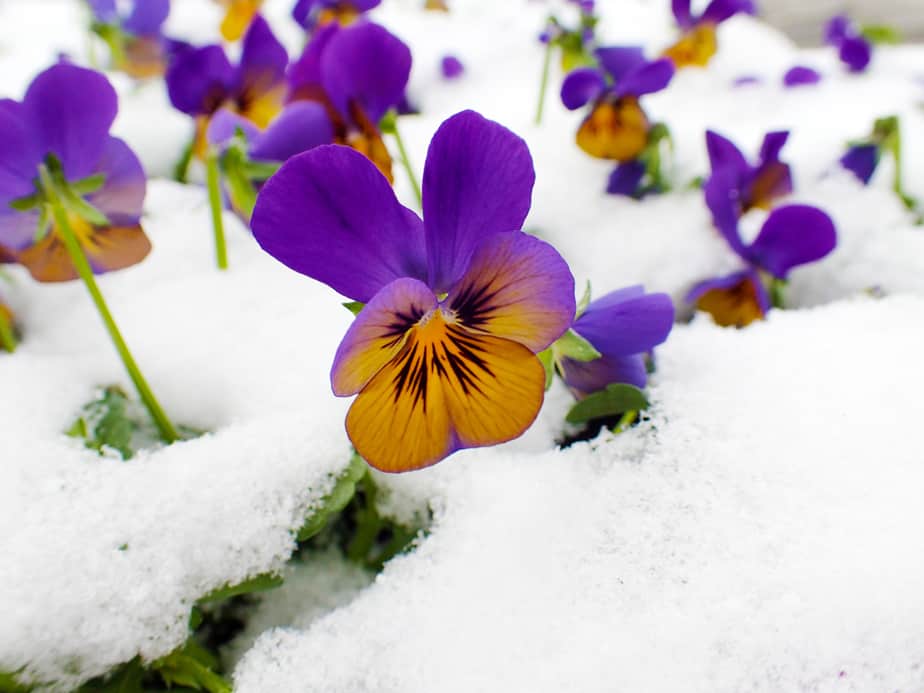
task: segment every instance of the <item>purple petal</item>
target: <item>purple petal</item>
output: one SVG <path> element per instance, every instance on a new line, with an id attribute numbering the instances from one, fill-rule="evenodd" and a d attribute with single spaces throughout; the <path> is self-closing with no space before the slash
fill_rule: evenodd
<path id="1" fill-rule="evenodd" d="M 235 78 L 235 71 L 221 47 L 216 45 L 212 45 L 180 52 L 171 62 L 165 77 L 171 102 L 175 108 L 189 115 L 210 115 L 229 97 Z"/>
<path id="2" fill-rule="evenodd" d="M 170 10 L 170 0 L 135 0 L 132 12 L 123 23 L 124 30 L 137 36 L 156 36 L 160 34 L 161 27 L 168 17 Z"/>
<path id="3" fill-rule="evenodd" d="M 472 111 L 464 111 L 446 120 L 436 132 L 430 143 L 423 176 L 423 204 L 430 286 L 438 292 L 446 291 L 464 271 L 475 248 L 483 239 L 495 233 L 521 229 L 530 207 L 535 176 L 532 160 L 526 143 L 512 132 Z"/>
<path id="4" fill-rule="evenodd" d="M 333 104 L 341 114 L 350 114 L 350 102 L 355 101 L 373 123 L 377 123 L 387 111 L 399 103 L 404 95 L 411 69 L 411 52 L 404 43 L 381 26 L 371 23 L 361 23 L 342 30 L 333 37 L 321 59 L 321 76 L 324 87 Z"/>
<path id="5" fill-rule="evenodd" d="M 146 190 L 146 177 L 142 166 L 138 158 L 125 142 L 115 137 L 109 137 L 102 156 L 94 170 L 104 173 L 106 177 L 103 187 L 88 197 L 88 201 L 106 215 L 114 226 L 134 226 L 141 217 Z"/>
<path id="6" fill-rule="evenodd" d="M 340 293 L 354 300 L 368 302 L 383 286 L 400 277 L 426 278 L 423 225 L 417 215 L 399 204 L 388 181 L 366 157 L 347 147 L 336 145 L 324 145 L 293 157 L 267 182 L 259 194 L 252 218 L 252 230 L 259 244 L 269 253 L 294 270 L 327 284 Z"/>
<path id="7" fill-rule="evenodd" d="M 825 28 L 824 37 L 825 43 L 837 46 L 848 37 L 852 33 L 852 24 L 849 18 L 845 15 L 839 15 L 831 18 Z"/>
<path id="8" fill-rule="evenodd" d="M 35 192 L 33 183 L 42 154 L 37 145 L 29 123 L 26 119 L 23 105 L 10 99 L 2 99 L 0 103 L 0 213 L 6 213 L 9 201 Z"/>
<path id="9" fill-rule="evenodd" d="M 96 20 L 104 24 L 112 24 L 118 21 L 118 14 L 115 0 L 86 0 Z"/>
<path id="10" fill-rule="evenodd" d="M 6 207 L 0 209 L 0 246 L 15 250 L 21 250 L 33 244 L 39 223 L 39 215 L 37 211 L 21 212 Z"/>
<path id="11" fill-rule="evenodd" d="M 66 63 L 59 63 L 38 75 L 30 85 L 23 100 L 23 115 L 35 133 L 36 140 L 42 155 L 52 152 L 61 160 L 67 178 L 74 181 L 95 172 L 93 168 L 107 143 L 109 129 L 116 116 L 118 107 L 116 92 L 102 74 Z"/>
<path id="12" fill-rule="evenodd" d="M 836 230 L 830 217 L 818 208 L 802 205 L 793 205 L 778 208 L 772 211 L 753 244 L 747 248 L 747 256 L 752 263 L 780 279 L 785 279 L 792 268 L 821 259 L 835 248 L 837 241 Z"/>
<path id="13" fill-rule="evenodd" d="M 720 24 L 738 13 L 755 14 L 756 8 L 752 0 L 712 0 L 701 16 L 700 21 L 704 23 Z"/>
<path id="14" fill-rule="evenodd" d="M 574 322 L 573 329 L 592 344 L 602 355 L 616 357 L 648 352 L 666 340 L 673 326 L 674 316 L 673 304 L 669 296 L 663 293 L 645 294 L 641 286 L 616 291 L 590 303 L 584 313 Z"/>
<path id="15" fill-rule="evenodd" d="M 850 147 L 847 152 L 840 160 L 840 164 L 846 169 L 850 171 L 865 185 L 869 183 L 877 167 L 880 155 L 878 146 L 871 144 Z"/>
<path id="16" fill-rule="evenodd" d="M 617 84 L 627 73 L 642 66 L 647 62 L 644 53 L 644 49 L 639 46 L 615 46 L 599 48 L 594 52 L 602 69 L 606 71 Z"/>
<path id="17" fill-rule="evenodd" d="M 236 135 L 238 130 L 242 130 L 248 142 L 252 142 L 260 134 L 260 130 L 253 122 L 226 108 L 220 108 L 210 120 L 206 133 L 207 140 L 211 145 L 223 146 Z"/>
<path id="18" fill-rule="evenodd" d="M 646 172 L 646 167 L 644 163 L 638 160 L 634 160 L 626 163 L 617 165 L 612 172 L 609 178 L 606 190 L 608 194 L 630 197 L 634 197 L 638 194 L 639 187 Z"/>
<path id="19" fill-rule="evenodd" d="M 822 80 L 822 75 L 817 71 L 812 68 L 805 66 L 794 66 L 787 71 L 783 78 L 783 82 L 784 86 L 789 88 L 817 84 Z"/>
<path id="20" fill-rule="evenodd" d="M 691 0 L 672 0 L 671 5 L 672 12 L 678 25 L 682 28 L 689 28 L 694 24 L 691 12 Z"/>
<path id="21" fill-rule="evenodd" d="M 360 12 L 367 12 L 376 7 L 380 5 L 381 0 L 351 0 L 350 4 L 357 10 Z"/>
<path id="22" fill-rule="evenodd" d="M 621 357 L 603 356 L 590 362 L 580 362 L 568 358 L 562 359 L 563 378 L 566 384 L 580 398 L 603 389 L 608 385 L 615 383 L 629 384 L 639 388 L 644 388 L 647 382 L 647 371 L 644 357 L 641 353 Z"/>
<path id="23" fill-rule="evenodd" d="M 560 94 L 562 103 L 570 110 L 575 110 L 598 98 L 606 88 L 606 82 L 601 71 L 595 68 L 586 67 L 572 70 L 563 81 Z"/>
<path id="24" fill-rule="evenodd" d="M 675 73 L 675 67 L 672 61 L 668 59 L 660 59 L 646 64 L 638 69 L 632 70 L 625 74 L 623 78 L 617 81 L 615 92 L 618 97 L 629 95 L 638 96 L 657 92 L 663 89 L 669 84 Z"/>
<path id="25" fill-rule="evenodd" d="M 445 79 L 450 80 L 460 77 L 464 72 L 464 65 L 456 56 L 448 55 L 442 58 L 440 62 L 440 67 L 441 73 Z"/>
<path id="26" fill-rule="evenodd" d="M 763 141 L 759 155 L 761 164 L 765 164 L 773 162 L 778 162 L 780 159 L 780 152 L 788 140 L 790 133 L 789 131 L 774 131 L 766 134 Z"/>
<path id="27" fill-rule="evenodd" d="M 312 38 L 305 48 L 302 54 L 288 69 L 287 76 L 291 95 L 295 98 L 304 97 L 306 91 L 314 91 L 323 90 L 321 83 L 321 60 L 331 39 L 342 30 L 337 22 L 333 22 L 317 29 Z"/>
<path id="28" fill-rule="evenodd" d="M 872 57 L 872 46 L 866 39 L 860 36 L 846 38 L 841 44 L 839 52 L 840 59 L 848 68 L 852 72 L 861 72 L 866 69 L 870 62 Z"/>
<path id="29" fill-rule="evenodd" d="M 291 15 L 294 20 L 301 26 L 307 30 L 310 26 L 309 17 L 318 0 L 298 0 L 292 10 Z"/>
<path id="30" fill-rule="evenodd" d="M 730 168 L 737 175 L 745 175 L 751 167 L 742 153 L 733 142 L 721 135 L 708 129 L 706 135 L 706 145 L 712 171 L 722 168 Z"/>
<path id="31" fill-rule="evenodd" d="M 333 143 L 333 126 L 325 109 L 321 104 L 310 102 L 296 102 L 286 107 L 267 129 L 254 140 L 249 154 L 254 160 L 277 161 L 285 161 L 295 155 L 324 144 Z"/>
<path id="32" fill-rule="evenodd" d="M 762 84 L 763 80 L 762 77 L 755 75 L 742 75 L 742 76 L 735 78 L 732 83 L 732 87 L 742 87 Z"/>
<path id="33" fill-rule="evenodd" d="M 715 169 L 704 185 L 704 194 L 706 203 L 711 213 L 714 225 L 728 243 L 732 250 L 740 256 L 744 257 L 744 246 L 738 231 L 738 220 L 741 210 L 739 180 L 737 172 L 729 167 Z"/>
<path id="34" fill-rule="evenodd" d="M 238 90 L 245 92 L 252 98 L 262 94 L 285 80 L 286 69 L 288 65 L 288 53 L 280 41 L 276 38 L 267 22 L 261 15 L 256 14 L 243 38 L 241 58 L 236 73 L 236 82 Z"/>

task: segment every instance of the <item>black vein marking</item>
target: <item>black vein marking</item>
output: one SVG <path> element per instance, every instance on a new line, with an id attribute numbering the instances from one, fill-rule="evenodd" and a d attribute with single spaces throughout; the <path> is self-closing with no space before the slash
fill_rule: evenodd
<path id="1" fill-rule="evenodd" d="M 492 301 L 497 298 L 499 290 L 490 290 L 489 285 L 486 283 L 479 286 L 469 284 L 461 290 L 453 300 L 450 307 L 456 314 L 461 322 L 468 327 L 476 328 L 484 326 L 490 320 L 490 314 L 497 307 L 492 305 Z"/>

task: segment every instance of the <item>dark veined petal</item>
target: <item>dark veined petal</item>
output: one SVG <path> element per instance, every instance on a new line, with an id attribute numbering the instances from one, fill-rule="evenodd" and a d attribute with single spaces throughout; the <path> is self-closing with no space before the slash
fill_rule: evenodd
<path id="1" fill-rule="evenodd" d="M 545 371 L 538 359 L 530 350 L 518 343 L 484 334 L 474 333 L 448 320 L 441 310 L 435 310 L 430 317 L 410 330 L 401 349 L 362 390 L 349 410 L 346 423 L 348 435 L 359 453 L 372 466 L 387 472 L 407 471 L 432 465 L 458 449 L 493 445 L 516 438 L 526 430 L 538 414 L 544 395 Z"/>
<path id="2" fill-rule="evenodd" d="M 236 88 L 244 99 L 252 100 L 283 83 L 288 63 L 288 55 L 285 48 L 273 33 L 268 23 L 261 15 L 256 14 L 243 38 L 241 58 L 236 71 Z"/>
<path id="3" fill-rule="evenodd" d="M 592 344 L 604 356 L 618 357 L 648 352 L 666 340 L 672 329 L 674 320 L 674 308 L 670 297 L 663 293 L 645 294 L 641 285 L 612 292 L 590 303 L 584 313 L 574 322 L 573 329 Z"/>
<path id="4" fill-rule="evenodd" d="M 606 190 L 608 194 L 619 195 L 629 197 L 634 197 L 639 194 L 639 187 L 646 173 L 646 165 L 642 162 L 638 160 L 633 160 L 616 166 L 609 177 Z"/>
<path id="5" fill-rule="evenodd" d="M 29 86 L 23 101 L 23 114 L 33 131 L 42 156 L 53 152 L 61 161 L 67 179 L 74 180 L 96 173 L 93 169 L 108 141 L 108 131 L 116 116 L 118 107 L 116 93 L 103 74 L 66 63 L 58 63 L 38 75 Z"/>
<path id="6" fill-rule="evenodd" d="M 349 396 L 357 393 L 395 356 L 403 345 L 407 334 L 419 321 L 438 307 L 437 297 L 422 281 L 409 278 L 400 278 L 383 287 L 361 311 L 344 337 L 335 356 L 331 372 L 332 391 L 339 396 Z"/>
<path id="7" fill-rule="evenodd" d="M 33 181 L 37 173 L 37 168 L 43 153 L 40 149 L 26 116 L 23 105 L 10 99 L 1 99 L 0 104 L 0 215 L 11 212 L 8 206 L 9 201 L 35 192 Z"/>
<path id="8" fill-rule="evenodd" d="M 602 69 L 606 71 L 616 84 L 628 73 L 641 67 L 647 63 L 642 46 L 613 46 L 597 48 L 594 53 Z"/>
<path id="9" fill-rule="evenodd" d="M 575 314 L 574 279 L 565 261 L 552 246 L 536 238 L 520 232 L 496 234 L 482 242 L 474 253 L 464 274 L 450 291 L 444 303 L 462 325 L 469 329 L 516 341 L 536 353 L 544 349 L 568 329 Z"/>
<path id="10" fill-rule="evenodd" d="M 235 71 L 222 48 L 216 45 L 180 51 L 172 60 L 166 74 L 166 81 L 169 97 L 174 107 L 189 115 L 211 115 L 230 96 L 235 77 Z"/>
<path id="11" fill-rule="evenodd" d="M 616 83 L 615 93 L 618 97 L 631 96 L 640 96 L 660 91 L 667 87 L 675 73 L 674 64 L 668 59 L 661 59 L 646 64 L 628 72 Z"/>
<path id="12" fill-rule="evenodd" d="M 385 285 L 400 277 L 426 278 L 423 226 L 417 215 L 400 204 L 388 182 L 367 158 L 349 148 L 337 145 L 323 145 L 289 159 L 275 175 L 266 182 L 258 197 L 251 222 L 254 237 L 266 251 L 291 268 L 326 284 L 351 299 L 366 303 Z"/>
<path id="13" fill-rule="evenodd" d="M 629 384 L 642 389 L 647 383 L 647 371 L 644 357 L 641 353 L 617 357 L 605 355 L 592 361 L 581 362 L 566 358 L 561 361 L 563 379 L 568 387 L 580 397 L 605 389 L 608 384 L 619 383 Z"/>
<path id="14" fill-rule="evenodd" d="M 720 278 L 703 281 L 694 287 L 687 295 L 687 302 L 694 303 L 699 310 L 709 313 L 717 324 L 724 327 L 744 327 L 764 317 L 771 306 L 770 298 L 756 271 L 748 270 Z"/>
<path id="15" fill-rule="evenodd" d="M 738 175 L 743 175 L 749 170 L 750 166 L 743 154 L 733 142 L 721 135 L 708 129 L 706 135 L 706 145 L 712 171 L 729 166 Z"/>
<path id="16" fill-rule="evenodd" d="M 125 142 L 115 137 L 110 137 L 95 170 L 107 176 L 104 185 L 97 191 L 87 198 L 90 203 L 105 214 L 112 224 L 118 226 L 134 226 L 141 216 L 146 190 L 146 177 L 142 166 L 138 158 Z"/>
<path id="17" fill-rule="evenodd" d="M 754 264 L 780 279 L 785 279 L 792 268 L 821 259 L 836 247 L 837 236 L 834 224 L 830 217 L 820 209 L 804 205 L 790 205 L 772 210 L 755 241 L 747 249 L 747 255 Z"/>
<path id="18" fill-rule="evenodd" d="M 850 171 L 865 185 L 869 183 L 878 165 L 880 156 L 879 147 L 874 144 L 867 144 L 850 147 L 847 152 L 840 160 L 841 166 Z"/>
<path id="19" fill-rule="evenodd" d="M 575 110 L 598 98 L 605 91 L 606 83 L 601 71 L 595 68 L 584 67 L 573 70 L 567 75 L 562 85 L 560 95 L 563 105 L 570 110 Z"/>
<path id="20" fill-rule="evenodd" d="M 123 24 L 123 28 L 128 32 L 138 36 L 151 36 L 158 35 L 163 24 L 169 15 L 170 7 L 170 0 L 135 0 L 132 11 Z"/>
<path id="21" fill-rule="evenodd" d="M 532 160 L 526 143 L 508 129 L 472 111 L 465 111 L 451 117 L 440 126 L 430 143 L 423 176 L 423 204 L 429 272 L 429 285 L 437 292 L 447 291 L 464 271 L 474 250 L 482 240 L 496 233 L 519 230 L 528 214 L 535 177 Z"/>
<path id="22" fill-rule="evenodd" d="M 410 49 L 398 38 L 377 24 L 366 22 L 351 26 L 336 33 L 331 39 L 321 58 L 321 81 L 335 108 L 344 116 L 349 115 L 351 102 L 357 103 L 372 122 L 377 123 L 387 112 L 401 101 L 410 75 L 412 57 Z"/>
<path id="23" fill-rule="evenodd" d="M 333 126 L 325 109 L 321 104 L 309 102 L 295 102 L 286 107 L 264 132 L 255 137 L 249 154 L 253 159 L 271 161 L 285 161 L 296 154 L 312 149 L 323 144 L 333 143 Z"/>
<path id="24" fill-rule="evenodd" d="M 741 13 L 754 14 L 756 10 L 753 0 L 712 0 L 701 16 L 700 21 L 712 24 L 718 24 L 723 22 L 735 15 Z"/>

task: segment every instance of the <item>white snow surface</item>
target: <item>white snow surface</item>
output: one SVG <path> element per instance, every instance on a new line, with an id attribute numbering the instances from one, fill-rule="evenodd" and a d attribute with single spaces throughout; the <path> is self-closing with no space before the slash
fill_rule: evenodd
<path id="1" fill-rule="evenodd" d="M 450 15 L 420 12 L 418 0 L 386 0 L 375 17 L 411 45 L 415 60 L 410 93 L 423 112 L 400 125 L 419 176 L 430 136 L 445 116 L 472 107 L 527 138 L 536 164 L 537 182 L 528 228 L 553 242 L 569 260 L 579 285 L 590 279 L 596 295 L 636 282 L 680 299 L 694 281 L 737 269 L 736 259 L 712 230 L 700 193 L 682 188 L 707 170 L 702 133 L 711 126 L 754 154 L 768 129 L 793 128 L 784 156 L 795 168 L 798 201 L 820 205 L 835 218 L 841 243 L 831 257 L 793 273 L 788 310 L 744 331 L 721 330 L 702 317 L 677 328 L 658 354 L 650 416 L 635 430 L 557 451 L 568 395 L 556 387 L 536 424 L 521 440 L 495 449 L 463 452 L 427 471 L 380 479 L 390 492 L 387 510 L 403 518 L 429 505 L 435 522 L 416 550 L 389 563 L 371 586 L 333 559 L 302 569 L 263 605 L 235 646 L 237 655 L 256 639 L 233 673 L 238 691 L 553 691 L 924 690 L 924 615 L 920 445 L 924 296 L 924 235 L 889 191 L 887 164 L 865 189 L 835 166 L 846 140 L 865 135 L 876 116 L 902 115 L 907 186 L 912 195 L 924 196 L 924 47 L 880 49 L 868 74 L 847 76 L 829 51 L 802 51 L 755 19 L 735 18 L 720 29 L 721 53 L 708 70 L 683 71 L 667 91 L 644 100 L 651 117 L 668 122 L 675 136 L 677 193 L 640 202 L 602 195 L 610 165 L 585 156 L 572 142 L 582 114 L 566 112 L 556 98 L 561 75 L 553 71 L 542 127 L 532 124 L 542 52 L 535 39 L 551 2 L 457 0 Z M 212 589 L 269 571 L 281 571 L 294 546 L 292 532 L 350 458 L 342 421 L 348 403 L 329 393 L 328 365 L 350 318 L 331 290 L 285 269 L 258 249 L 243 228 L 227 214 L 231 271 L 215 271 L 205 191 L 152 179 L 143 222 L 156 247 L 145 263 L 101 278 L 100 285 L 154 390 L 173 419 L 213 433 L 123 462 L 98 456 L 61 434 L 100 385 L 131 387 L 80 284 L 38 285 L 17 269 L 0 290 L 18 316 L 25 338 L 16 354 L 0 356 L 0 534 L 0 667 L 64 691 L 133 657 L 157 658 L 183 643 L 191 603 Z M 68 0 L 0 0 L 0 96 L 20 97 L 31 76 L 62 51 L 84 61 L 88 45 L 79 4 Z M 187 119 L 171 111 L 161 83 L 134 85 L 114 74 L 122 105 L 115 130 L 136 148 L 151 176 L 167 176 L 191 131 Z M 599 2 L 607 42 L 646 44 L 654 54 L 671 40 L 668 2 Z M 199 42 L 215 36 L 217 8 L 204 0 L 176 0 L 170 29 Z M 783 90 L 782 72 L 800 62 L 826 73 L 820 86 Z M 302 40 L 287 15 L 290 1 L 268 1 L 267 13 L 293 52 Z M 439 78 L 438 58 L 449 52 L 463 60 L 467 73 L 455 83 Z M 414 206 L 403 170 L 396 169 L 398 196 Z M 732 88 L 735 77 L 762 75 L 762 85 Z"/>

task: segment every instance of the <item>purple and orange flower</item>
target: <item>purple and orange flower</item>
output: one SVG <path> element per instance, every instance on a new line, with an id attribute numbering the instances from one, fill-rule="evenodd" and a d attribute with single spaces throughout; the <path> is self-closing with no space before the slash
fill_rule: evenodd
<path id="1" fill-rule="evenodd" d="M 707 201 L 712 208 L 712 201 L 730 199 L 736 201 L 738 217 L 755 208 L 769 210 L 776 200 L 792 193 L 793 184 L 790 166 L 780 160 L 780 153 L 789 138 L 789 131 L 779 131 L 766 134 L 760 150 L 758 162 L 754 165 L 750 164 L 735 144 L 712 130 L 706 132 L 706 141 L 712 172 L 704 187 Z"/>
<path id="2" fill-rule="evenodd" d="M 225 8 L 225 14 L 219 27 L 223 38 L 228 41 L 236 41 L 248 31 L 263 5 L 264 0 L 213 0 L 218 4 Z"/>
<path id="3" fill-rule="evenodd" d="M 690 0 L 672 0 L 671 6 L 674 17 L 682 32 L 681 38 L 664 52 L 663 56 L 671 60 L 678 69 L 690 66 L 706 67 L 718 49 L 716 30 L 719 24 L 740 13 L 754 14 L 756 10 L 753 0 L 712 0 L 701 14 L 697 16 L 692 13 Z"/>
<path id="4" fill-rule="evenodd" d="M 850 72 L 858 73 L 864 71 L 871 61 L 873 50 L 872 44 L 846 15 L 839 15 L 832 18 L 826 26 L 824 38 L 825 43 L 836 48 L 840 59 Z"/>
<path id="5" fill-rule="evenodd" d="M 382 138 L 379 123 L 385 114 L 403 102 L 411 68 L 411 52 L 403 42 L 378 24 L 364 22 L 345 28 L 333 23 L 319 29 L 299 59 L 291 66 L 288 75 L 292 101 L 311 101 L 324 105 L 334 134 L 333 142 L 346 145 L 358 151 L 374 162 L 388 179 L 392 181 L 392 160 Z"/>
<path id="6" fill-rule="evenodd" d="M 651 124 L 639 101 L 641 96 L 663 90 L 674 76 L 674 66 L 666 59 L 648 61 L 641 47 L 606 47 L 594 51 L 600 68 L 579 68 L 568 74 L 561 88 L 561 99 L 566 108 L 573 111 L 592 103 L 591 110 L 580 126 L 576 136 L 578 146 L 592 156 L 624 163 L 634 160 L 644 151 L 648 144 Z"/>
<path id="7" fill-rule="evenodd" d="M 520 231 L 529 209 L 535 174 L 526 143 L 501 126 L 469 111 L 455 115 L 440 126 L 430 145 L 423 180 L 423 220 L 398 202 L 388 181 L 368 159 L 343 146 L 322 146 L 292 158 L 264 186 L 253 215 L 253 234 L 264 249 L 290 268 L 324 283 L 353 300 L 365 304 L 337 351 L 331 373 L 332 389 L 337 396 L 357 395 L 346 418 L 346 430 L 358 453 L 374 467 L 394 473 L 433 465 L 459 449 L 497 444 L 520 436 L 536 418 L 544 397 L 545 370 L 537 355 L 567 330 L 575 314 L 574 280 L 564 260 L 550 245 Z"/>
<path id="8" fill-rule="evenodd" d="M 170 0 L 134 0 L 127 14 L 120 13 L 115 0 L 87 0 L 94 17 L 93 30 L 109 45 L 114 69 L 120 70 L 133 77 L 141 79 L 164 75 L 171 50 L 176 44 L 162 36 L 162 26 L 170 13 Z"/>
<path id="9" fill-rule="evenodd" d="M 289 58 L 284 47 L 273 34 L 268 24 L 261 16 L 257 15 L 244 36 L 240 61 L 236 66 L 232 65 L 221 46 L 213 45 L 189 49 L 180 53 L 171 63 L 166 76 L 168 94 L 174 107 L 196 119 L 195 152 L 200 158 L 204 157 L 206 149 L 206 132 L 209 120 L 219 109 L 225 108 L 246 118 L 260 128 L 266 128 L 282 109 L 287 89 L 285 74 Z"/>
<path id="10" fill-rule="evenodd" d="M 117 112 L 117 94 L 102 74 L 61 62 L 39 74 L 29 86 L 22 101 L 0 100 L 0 246 L 7 249 L 6 258 L 24 265 L 36 280 L 48 282 L 73 280 L 78 274 L 63 244 L 60 230 L 35 182 L 41 165 L 50 167 L 67 195 L 63 201 L 69 223 L 95 274 L 123 268 L 141 261 L 152 247 L 139 222 L 146 189 L 146 177 L 138 158 L 123 141 L 108 134 Z"/>
<path id="11" fill-rule="evenodd" d="M 381 3 L 381 0 L 297 0 L 292 12 L 293 19 L 306 30 L 311 31 L 318 27 L 332 23 L 336 23 L 345 26 L 354 22 Z"/>

